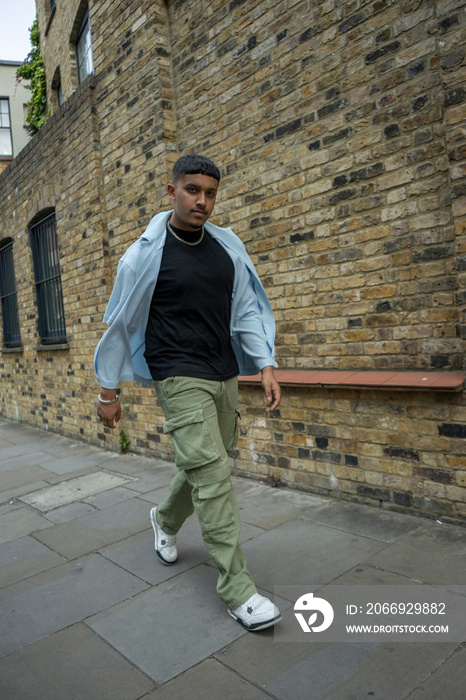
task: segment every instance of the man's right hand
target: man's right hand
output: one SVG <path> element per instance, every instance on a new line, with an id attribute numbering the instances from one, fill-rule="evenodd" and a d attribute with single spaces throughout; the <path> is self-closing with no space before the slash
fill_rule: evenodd
<path id="1" fill-rule="evenodd" d="M 103 426 L 113 429 L 117 427 L 116 425 L 119 421 L 121 417 L 121 408 L 120 401 L 118 400 L 110 404 L 103 404 L 97 399 L 97 414 L 102 422 Z M 116 390 L 107 390 L 101 387 L 100 395 L 103 400 L 113 401 L 116 397 Z"/>

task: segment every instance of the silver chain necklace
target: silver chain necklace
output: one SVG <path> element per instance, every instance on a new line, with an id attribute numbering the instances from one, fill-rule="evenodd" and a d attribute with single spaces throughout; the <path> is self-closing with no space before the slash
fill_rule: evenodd
<path id="1" fill-rule="evenodd" d="M 204 237 L 204 229 L 202 225 L 201 229 L 201 233 L 200 237 L 197 241 L 191 242 L 185 240 L 176 234 L 169 222 L 167 222 L 167 225 L 168 229 L 173 236 L 178 240 L 186 244 L 187 245 L 193 246 L 197 245 L 201 243 Z"/>

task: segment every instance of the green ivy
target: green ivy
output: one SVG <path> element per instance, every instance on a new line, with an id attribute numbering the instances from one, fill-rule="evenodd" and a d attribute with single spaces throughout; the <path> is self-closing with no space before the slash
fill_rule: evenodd
<path id="1" fill-rule="evenodd" d="M 16 73 L 18 81 L 25 80 L 30 82 L 25 87 L 30 90 L 32 94 L 30 100 L 27 104 L 28 110 L 25 117 L 27 124 L 26 128 L 33 136 L 49 118 L 49 113 L 46 109 L 46 83 L 45 72 L 40 47 L 40 43 L 38 23 L 36 18 L 30 30 L 31 51 L 23 64 L 18 68 Z"/>

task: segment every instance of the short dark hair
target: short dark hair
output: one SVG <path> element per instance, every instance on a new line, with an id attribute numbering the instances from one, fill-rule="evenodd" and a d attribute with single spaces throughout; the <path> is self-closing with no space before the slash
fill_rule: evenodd
<path id="1" fill-rule="evenodd" d="M 182 156 L 177 160 L 173 167 L 172 176 L 172 182 L 175 184 L 183 175 L 190 174 L 200 174 L 210 176 L 220 182 L 220 172 L 217 166 L 207 157 L 199 155 L 190 154 Z"/>

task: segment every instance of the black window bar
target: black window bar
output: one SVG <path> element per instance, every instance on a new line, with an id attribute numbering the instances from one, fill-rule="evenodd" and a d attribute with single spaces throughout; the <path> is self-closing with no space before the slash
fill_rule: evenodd
<path id="1" fill-rule="evenodd" d="M 2 315 L 3 327 L 3 339 L 5 347 L 19 347 L 22 345 L 19 322 L 17 298 L 15 279 L 13 261 L 13 241 L 10 241 L 3 245 L 0 242 L 0 291 Z"/>
<path id="2" fill-rule="evenodd" d="M 66 333 L 58 245 L 56 230 L 55 214 L 52 213 L 30 228 L 31 246 L 33 255 L 38 311 L 39 334 L 42 342 L 46 344 L 66 342 Z"/>

